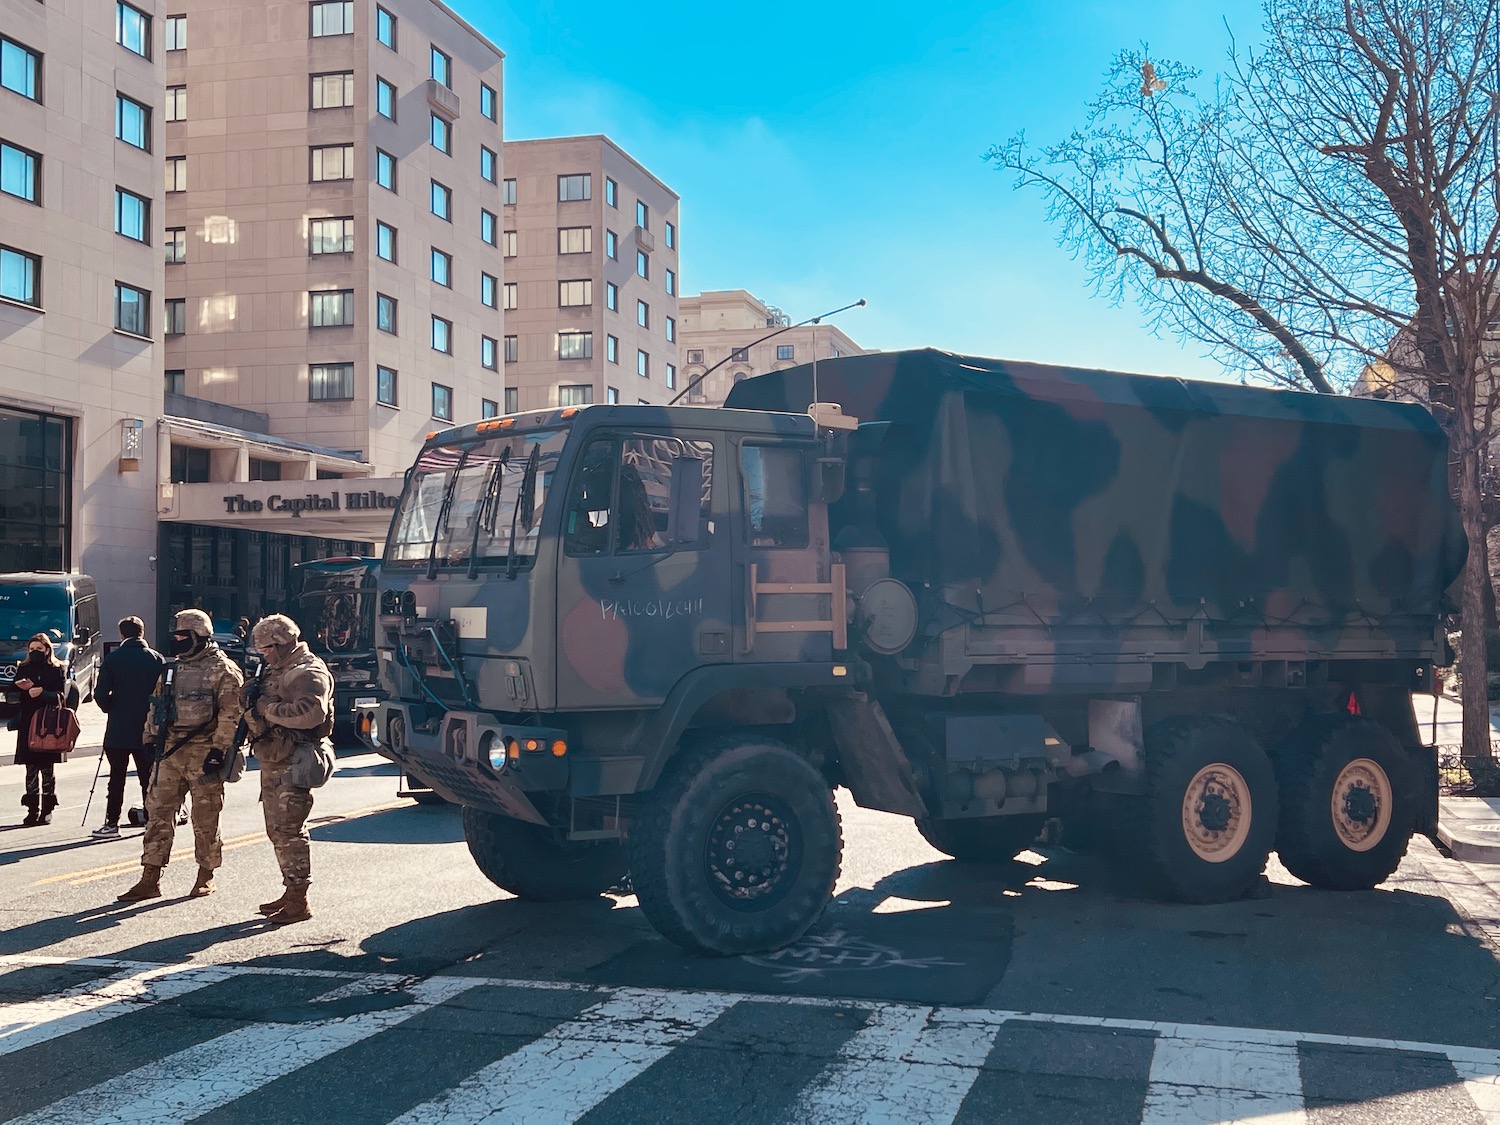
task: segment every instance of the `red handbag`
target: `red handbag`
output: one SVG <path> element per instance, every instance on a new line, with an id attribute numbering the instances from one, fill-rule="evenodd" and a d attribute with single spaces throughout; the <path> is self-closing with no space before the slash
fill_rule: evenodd
<path id="1" fill-rule="evenodd" d="M 33 716 L 28 731 L 27 747 L 31 750 L 53 752 L 65 755 L 73 749 L 82 729 L 72 708 L 51 704 L 38 709 Z"/>

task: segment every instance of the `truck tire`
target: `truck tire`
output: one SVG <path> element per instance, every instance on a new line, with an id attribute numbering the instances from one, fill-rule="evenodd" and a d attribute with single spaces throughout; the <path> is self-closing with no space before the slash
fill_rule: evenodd
<path id="1" fill-rule="evenodd" d="M 533 901 L 561 901 L 594 897 L 620 881 L 627 871 L 623 847 L 618 841 L 583 843 L 567 841 L 551 829 L 466 806 L 462 811 L 463 833 L 470 852 L 481 872 L 493 883 L 520 898 Z"/>
<path id="2" fill-rule="evenodd" d="M 813 766 L 783 745 L 771 741 L 727 736 L 678 755 L 654 790 L 645 796 L 629 835 L 630 869 L 635 892 L 648 921 L 667 939 L 689 950 L 724 955 L 769 951 L 793 942 L 807 931 L 824 911 L 839 873 L 841 856 L 840 820 L 827 782 Z"/>
<path id="3" fill-rule="evenodd" d="M 1265 868 L 1275 837 L 1278 811 L 1276 780 L 1272 764 L 1256 739 L 1235 721 L 1220 716 L 1170 719 L 1148 730 L 1145 742 L 1146 795 L 1131 802 L 1125 825 L 1128 855 L 1156 892 L 1170 899 L 1192 903 L 1226 902 L 1244 897 Z"/>
<path id="4" fill-rule="evenodd" d="M 1316 720 L 1300 730 L 1274 758 L 1282 794 L 1277 848 L 1283 865 L 1298 878 L 1316 887 L 1337 890 L 1367 890 L 1391 876 L 1404 856 L 1416 822 L 1415 785 L 1412 768 L 1396 738 L 1384 726 L 1368 718 L 1340 715 Z"/>
<path id="5" fill-rule="evenodd" d="M 995 864 L 1008 862 L 1038 838 L 1046 819 L 1040 815 L 1020 815 L 1015 816 L 942 819 L 917 819 L 916 825 L 921 835 L 931 846 L 961 862 L 981 864 Z"/>

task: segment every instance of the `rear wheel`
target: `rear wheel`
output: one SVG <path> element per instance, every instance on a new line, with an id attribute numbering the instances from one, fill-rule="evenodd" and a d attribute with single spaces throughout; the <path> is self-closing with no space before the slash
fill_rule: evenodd
<path id="1" fill-rule="evenodd" d="M 961 862 L 972 863 L 1002 863 L 1012 860 L 1016 854 L 1035 842 L 1045 822 L 1042 815 L 1021 815 L 1015 816 L 945 819 L 920 819 L 915 823 L 924 839 L 935 848 Z"/>
<path id="2" fill-rule="evenodd" d="M 556 901 L 588 898 L 598 895 L 624 878 L 627 870 L 623 847 L 618 841 L 581 843 L 567 841 L 557 830 L 466 806 L 461 813 L 465 840 L 478 868 L 491 882 L 521 898 L 536 901 Z"/>
<path id="3" fill-rule="evenodd" d="M 1316 887 L 1339 890 L 1367 890 L 1386 880 L 1405 854 L 1416 820 L 1413 771 L 1396 738 L 1381 724 L 1366 718 L 1339 715 L 1317 720 L 1298 732 L 1275 758 L 1283 799 L 1277 845 L 1281 861 L 1293 875 Z"/>
<path id="4" fill-rule="evenodd" d="M 1153 727 L 1145 737 L 1147 794 L 1134 802 L 1127 828 L 1131 857 L 1158 893 L 1180 902 L 1205 903 L 1228 901 L 1244 896 L 1264 869 L 1275 836 L 1277 820 L 1277 785 L 1271 762 L 1254 737 L 1233 720 L 1216 717 L 1172 719 Z"/>
<path id="5" fill-rule="evenodd" d="M 666 938 L 688 949 L 720 955 L 773 950 L 796 940 L 812 926 L 827 904 L 840 870 L 841 846 L 839 817 L 826 781 L 807 761 L 779 743 L 725 738 L 678 755 L 654 790 L 646 796 L 630 833 L 630 866 L 634 888 L 646 917 Z"/>

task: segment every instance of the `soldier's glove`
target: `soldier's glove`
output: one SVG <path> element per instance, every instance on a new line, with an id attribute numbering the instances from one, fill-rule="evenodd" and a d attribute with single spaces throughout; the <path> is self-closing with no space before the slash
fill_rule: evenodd
<path id="1" fill-rule="evenodd" d="M 203 772 L 205 776 L 220 774 L 223 770 L 226 759 L 225 751 L 214 746 L 206 754 L 203 761 Z"/>

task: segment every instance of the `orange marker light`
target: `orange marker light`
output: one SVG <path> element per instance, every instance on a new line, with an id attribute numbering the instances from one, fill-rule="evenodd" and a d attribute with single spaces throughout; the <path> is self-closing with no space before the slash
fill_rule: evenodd
<path id="1" fill-rule="evenodd" d="M 524 749 L 529 752 L 538 752 L 542 747 L 541 743 L 537 740 L 533 739 L 528 739 L 525 743 Z"/>
<path id="2" fill-rule="evenodd" d="M 551 752 L 554 757 L 560 758 L 566 754 L 567 748 L 565 741 L 561 740 L 556 740 L 551 745 Z"/>

